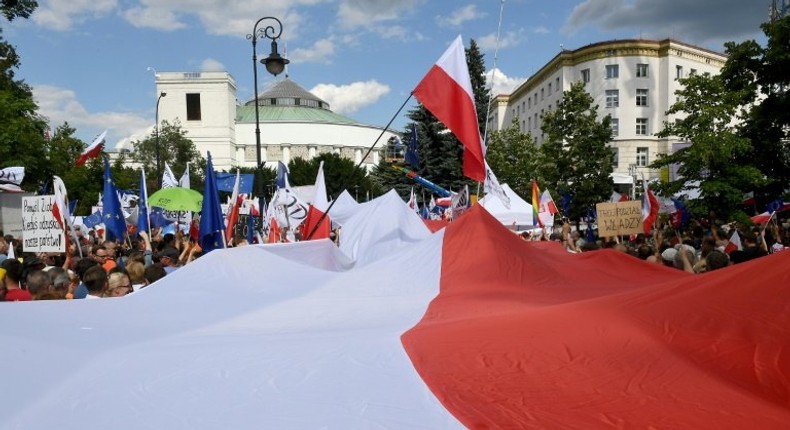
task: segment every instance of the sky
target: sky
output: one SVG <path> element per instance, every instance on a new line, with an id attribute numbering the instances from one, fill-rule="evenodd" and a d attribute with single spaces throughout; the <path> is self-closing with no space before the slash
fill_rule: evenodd
<path id="1" fill-rule="evenodd" d="M 383 126 L 393 119 L 392 128 L 401 131 L 408 122 L 407 112 L 417 104 L 413 98 L 397 113 L 417 84 L 457 35 L 462 35 L 466 47 L 473 38 L 483 51 L 488 77 L 493 76 L 494 93 L 506 93 L 541 68 L 562 49 L 572 49 L 607 40 L 635 38 L 656 39 L 672 38 L 723 53 L 725 41 L 765 40 L 759 25 L 767 20 L 770 0 L 489 0 L 485 1 L 375 0 L 38 0 L 39 6 L 30 19 L 2 23 L 4 38 L 15 46 L 22 62 L 15 75 L 31 85 L 42 115 L 48 118 L 52 129 L 66 122 L 76 129 L 76 136 L 88 144 L 106 128 L 108 150 L 127 138 L 140 139 L 155 126 L 156 91 L 154 81 L 156 72 L 227 71 L 237 80 L 237 98 L 242 102 L 253 99 L 252 43 L 246 38 L 259 18 L 274 16 L 282 21 L 280 51 L 292 61 L 286 70 L 291 79 L 330 103 L 332 110 L 362 123 Z M 258 63 L 259 92 L 282 76 L 274 78 Z M 267 57 L 270 41 L 258 41 L 258 59 Z"/>

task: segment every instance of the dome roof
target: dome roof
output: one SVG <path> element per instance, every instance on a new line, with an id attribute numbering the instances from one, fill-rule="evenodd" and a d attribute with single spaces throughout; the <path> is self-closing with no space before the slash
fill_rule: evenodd
<path id="1" fill-rule="evenodd" d="M 282 106 L 297 107 L 314 108 L 330 110 L 329 104 L 323 100 L 306 90 L 287 77 L 258 94 L 258 106 Z M 255 99 L 245 102 L 245 106 L 255 106 Z"/>

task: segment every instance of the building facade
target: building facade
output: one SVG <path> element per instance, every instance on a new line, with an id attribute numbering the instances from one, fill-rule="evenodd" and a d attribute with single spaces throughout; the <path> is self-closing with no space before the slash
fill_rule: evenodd
<path id="1" fill-rule="evenodd" d="M 681 142 L 675 138 L 659 138 L 654 135 L 663 129 L 663 123 L 675 120 L 665 113 L 676 100 L 675 92 L 681 88 L 679 79 L 697 73 L 718 74 L 726 61 L 725 55 L 671 39 L 659 40 L 619 40 L 596 43 L 578 49 L 562 51 L 510 94 L 497 96 L 488 117 L 489 129 L 498 130 L 509 127 L 515 118 L 522 133 L 531 133 L 539 145 L 544 139 L 541 129 L 543 115 L 555 108 L 566 90 L 575 82 L 582 81 L 597 106 L 600 118 L 611 114 L 613 135 L 610 145 L 612 151 L 615 183 L 622 190 L 633 187 L 634 179 L 643 177 L 650 179 L 660 178 L 662 172 L 647 167 L 659 154 L 668 153 Z"/>
<path id="2" fill-rule="evenodd" d="M 267 167 L 275 167 L 278 161 L 288 162 L 295 157 L 310 159 L 322 153 L 333 152 L 358 163 L 375 141 L 377 145 L 361 166 L 369 168 L 378 163 L 388 139 L 396 134 L 377 126 L 362 124 L 331 111 L 329 104 L 303 88 L 286 76 L 258 95 L 261 153 L 261 158 Z M 165 93 L 159 103 L 159 119 L 172 123 L 177 120 L 204 158 L 210 150 L 215 169 L 228 171 L 235 167 L 255 167 L 257 161 L 255 99 L 242 104 L 237 101 L 235 80 L 228 72 L 161 72 L 156 74 L 156 94 Z"/>

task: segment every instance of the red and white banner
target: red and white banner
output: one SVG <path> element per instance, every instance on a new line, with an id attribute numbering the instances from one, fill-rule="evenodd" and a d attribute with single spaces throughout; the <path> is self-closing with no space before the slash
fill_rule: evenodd
<path id="1" fill-rule="evenodd" d="M 480 182 L 484 182 L 486 178 L 485 162 L 484 158 L 485 149 L 479 129 L 475 100 L 468 68 L 462 39 L 459 35 L 417 86 L 413 92 L 414 96 L 455 135 L 464 146 L 463 167 L 463 175 Z"/>
<path id="2" fill-rule="evenodd" d="M 89 146 L 85 148 L 76 162 L 77 166 L 85 164 L 88 159 L 95 158 L 99 156 L 104 147 L 107 130 L 103 131 Z"/>
<path id="3" fill-rule="evenodd" d="M 608 250 L 569 255 L 558 242 L 524 242 L 476 204 L 463 217 L 432 234 L 398 196 L 387 195 L 344 212 L 339 248 L 327 240 L 233 248 L 211 252 L 129 297 L 67 303 L 44 302 L 37 306 L 3 305 L 0 326 L 15 328 L 3 334 L 3 359 L 11 363 L 29 362 L 32 357 L 61 357 L 60 368 L 31 379 L 30 372 L 5 372 L 2 388 L 13 394 L 0 403 L 0 427 L 21 429 L 94 428 L 440 429 L 596 429 L 601 428 L 790 429 L 790 360 L 790 315 L 787 311 L 787 270 L 790 253 L 782 252 L 700 275 L 638 261 L 629 255 Z M 78 399 L 89 407 L 63 407 L 63 399 Z M 61 377 L 64 365 L 74 377 Z"/>

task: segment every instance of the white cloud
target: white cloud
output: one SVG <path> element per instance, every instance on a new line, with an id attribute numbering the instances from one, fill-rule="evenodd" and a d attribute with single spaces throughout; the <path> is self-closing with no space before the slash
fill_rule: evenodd
<path id="1" fill-rule="evenodd" d="M 485 72 L 487 86 L 490 85 L 493 77 L 493 84 L 492 95 L 509 94 L 521 84 L 526 81 L 527 78 L 509 77 L 503 73 L 499 68 Z"/>
<path id="2" fill-rule="evenodd" d="M 362 82 L 357 82 L 346 85 L 322 84 L 318 84 L 309 91 L 329 103 L 332 111 L 341 114 L 350 114 L 355 112 L 366 106 L 374 103 L 382 97 L 390 92 L 390 87 L 373 80 Z"/>
<path id="3" fill-rule="evenodd" d="M 331 57 L 335 52 L 335 44 L 333 40 L 329 39 L 320 39 L 312 47 L 306 48 L 298 48 L 293 50 L 288 53 L 289 60 L 294 63 L 304 63 L 308 62 L 323 63 L 331 63 Z"/>
<path id="4" fill-rule="evenodd" d="M 212 58 L 206 58 L 201 64 L 200 69 L 204 72 L 219 72 L 226 71 L 227 69 L 224 64 Z"/>
<path id="5" fill-rule="evenodd" d="M 149 7 L 145 8 L 141 7 L 134 7 L 123 12 L 123 17 L 131 24 L 136 27 L 152 28 L 165 31 L 171 31 L 181 29 L 187 26 L 178 20 L 177 16 L 171 11 L 165 8 Z"/>
<path id="6" fill-rule="evenodd" d="M 117 142 L 123 138 L 133 135 L 147 134 L 154 121 L 135 112 L 89 112 L 78 100 L 74 91 L 64 88 L 48 85 L 33 85 L 34 98 L 39 106 L 39 113 L 48 118 L 51 125 L 55 127 L 67 122 L 76 129 L 79 136 L 84 136 L 83 141 L 90 140 L 92 135 L 97 134 L 106 129 L 108 133 L 107 142 Z M 116 144 L 108 144 L 107 148 L 114 148 Z"/>
<path id="7" fill-rule="evenodd" d="M 520 29 L 517 31 L 509 31 L 499 38 L 499 49 L 504 49 L 514 47 L 519 45 L 526 40 L 524 29 Z M 487 51 L 494 51 L 496 48 L 496 33 L 491 33 L 480 38 L 477 42 L 481 49 Z"/>
<path id="8" fill-rule="evenodd" d="M 373 28 L 383 22 L 399 19 L 410 10 L 415 10 L 417 6 L 425 2 L 427 0 L 342 0 L 338 9 L 338 20 L 340 24 L 348 28 Z"/>
<path id="9" fill-rule="evenodd" d="M 67 31 L 75 24 L 83 22 L 87 19 L 104 16 L 116 9 L 117 5 L 117 0 L 50 0 L 39 2 L 39 6 L 32 15 L 32 20 L 40 26 L 59 31 Z"/>
<path id="10" fill-rule="evenodd" d="M 532 29 L 532 32 L 536 34 L 549 34 L 550 32 L 550 30 L 544 26 L 539 26 Z"/>
<path id="11" fill-rule="evenodd" d="M 440 26 L 451 27 L 459 27 L 468 21 L 485 17 L 488 14 L 478 11 L 477 6 L 473 4 L 471 4 L 455 10 L 448 16 L 440 16 L 436 17 L 436 21 Z"/>

